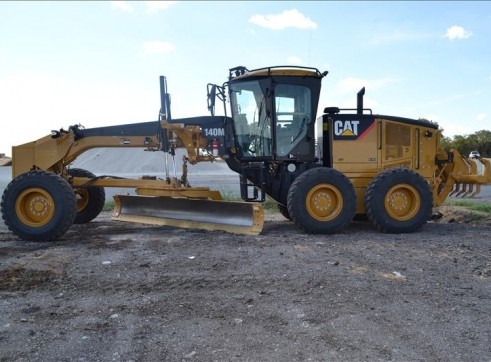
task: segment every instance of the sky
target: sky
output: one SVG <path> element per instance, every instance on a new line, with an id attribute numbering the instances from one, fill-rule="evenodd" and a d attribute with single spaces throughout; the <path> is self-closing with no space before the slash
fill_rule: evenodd
<path id="1" fill-rule="evenodd" d="M 360 1 L 215 1 L 136 1 L 64 1 L 43 2 L 0 1 L 0 152 L 11 156 L 11 147 L 38 139 L 56 130 L 78 124 L 88 128 L 157 120 L 160 106 L 159 75 L 166 75 L 171 100 L 172 118 L 207 115 L 206 87 L 208 83 L 223 84 L 227 79 L 229 69 L 241 65 L 250 69 L 280 65 L 295 65 L 313 67 L 330 72 L 323 80 L 319 111 L 328 106 L 351 108 L 356 107 L 356 94 L 361 87 L 366 87 L 365 104 L 376 114 L 428 119 L 438 123 L 447 137 L 470 134 L 483 129 L 491 130 L 491 2 L 485 1 Z"/>

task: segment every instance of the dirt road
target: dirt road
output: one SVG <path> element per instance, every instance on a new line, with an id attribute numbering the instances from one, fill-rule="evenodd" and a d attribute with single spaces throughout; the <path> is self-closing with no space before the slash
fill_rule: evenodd
<path id="1" fill-rule="evenodd" d="M 263 233 L 256 237 L 231 235 L 226 233 L 193 231 L 109 221 L 109 215 L 105 213 L 87 225 L 73 227 L 61 241 L 53 243 L 19 242 L 0 223 L 0 361 L 480 361 L 491 361 L 491 224 L 430 222 L 419 232 L 406 235 L 383 235 L 366 222 L 355 222 L 340 234 L 317 236 L 303 234 L 279 215 L 269 215 Z"/>

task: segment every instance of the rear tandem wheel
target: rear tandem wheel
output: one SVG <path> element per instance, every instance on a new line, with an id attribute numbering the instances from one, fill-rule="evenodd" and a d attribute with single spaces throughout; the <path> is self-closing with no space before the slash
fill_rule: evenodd
<path id="1" fill-rule="evenodd" d="M 395 233 L 407 233 L 412 232 L 420 228 L 431 217 L 433 204 L 433 195 L 427 181 L 419 174 L 412 170 L 403 168 L 386 169 L 370 181 L 365 193 L 364 204 L 365 210 L 369 220 L 382 232 Z"/>
<path id="2" fill-rule="evenodd" d="M 292 184 L 288 193 L 288 210 L 294 222 L 308 233 L 334 233 L 339 231 L 351 222 L 356 212 L 356 195 L 355 190 L 350 180 L 345 175 L 334 169 L 321 167 L 308 170 L 298 176 Z"/>
<path id="3" fill-rule="evenodd" d="M 3 219 L 6 225 L 13 234 L 24 240 L 35 241 L 49 241 L 59 238 L 70 228 L 74 221 L 76 214 L 76 199 L 75 194 L 71 186 L 65 179 L 58 175 L 47 171 L 36 170 L 27 172 L 18 176 L 11 181 L 4 191 L 0 206 Z"/>

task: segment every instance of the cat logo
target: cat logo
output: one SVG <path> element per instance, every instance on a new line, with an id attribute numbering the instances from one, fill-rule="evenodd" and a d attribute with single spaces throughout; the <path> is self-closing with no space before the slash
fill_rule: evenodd
<path id="1" fill-rule="evenodd" d="M 334 120 L 333 125 L 333 135 L 334 140 L 342 140 L 346 141 L 363 139 L 365 137 L 375 128 L 375 122 L 373 117 L 364 117 L 361 119 L 353 119 L 349 120 L 345 119 L 341 120 L 340 119 Z"/>
<path id="2" fill-rule="evenodd" d="M 334 134 L 337 136 L 358 136 L 358 126 L 360 122 L 359 120 L 348 121 L 344 121 L 338 120 L 334 122 Z"/>

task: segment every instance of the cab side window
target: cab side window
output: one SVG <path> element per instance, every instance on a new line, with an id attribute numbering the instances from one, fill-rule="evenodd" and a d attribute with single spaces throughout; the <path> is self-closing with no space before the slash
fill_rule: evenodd
<path id="1" fill-rule="evenodd" d="M 277 156 L 287 156 L 293 149 L 304 137 L 312 120 L 310 119 L 311 115 L 311 96 L 310 89 L 303 86 L 282 84 L 275 88 L 276 133 Z"/>

